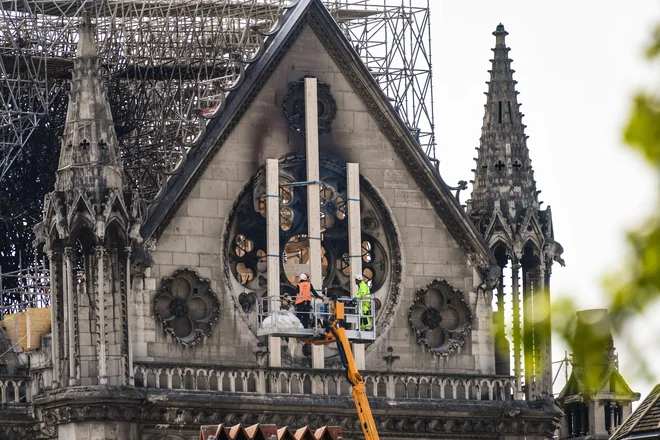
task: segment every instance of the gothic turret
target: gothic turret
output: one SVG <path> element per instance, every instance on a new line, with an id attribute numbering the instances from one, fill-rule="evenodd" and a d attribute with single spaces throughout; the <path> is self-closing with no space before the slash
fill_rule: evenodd
<path id="1" fill-rule="evenodd" d="M 558 404 L 564 412 L 559 438 L 563 440 L 570 438 L 608 439 L 613 433 L 628 417 L 632 411 L 632 402 L 639 400 L 640 394 L 632 391 L 620 373 L 606 309 L 591 309 L 577 312 L 577 323 L 572 344 L 573 352 L 571 374 L 557 399 Z"/>
<path id="2" fill-rule="evenodd" d="M 124 190 L 123 171 L 110 107 L 101 74 L 100 61 L 96 51 L 93 28 L 89 17 L 84 17 L 80 23 L 77 56 L 74 60 L 67 113 L 54 191 L 45 196 L 43 222 L 35 227 L 37 245 L 42 243 L 50 261 L 52 296 L 53 386 L 98 385 L 125 385 L 131 382 L 131 358 L 129 329 L 130 259 L 133 245 L 140 241 L 137 198 Z"/>
<path id="3" fill-rule="evenodd" d="M 522 382 L 524 360 L 524 388 L 527 399 L 548 398 L 552 393 L 549 300 L 549 280 L 553 261 L 563 262 L 561 258 L 562 248 L 554 239 L 550 207 L 541 210 L 528 147 L 517 91 L 505 38 L 509 34 L 500 23 L 493 34 L 496 39 L 488 88 L 481 136 L 471 198 L 467 203 L 468 213 L 494 253 L 502 272 L 497 294 L 497 310 L 494 314 L 495 338 L 498 374 L 509 374 L 509 346 L 513 347 L 513 372 Z M 504 304 L 506 295 L 511 296 L 512 308 L 511 345 L 505 327 Z M 511 289 L 507 291 L 504 274 L 510 262 Z M 521 289 L 523 306 L 522 315 L 520 307 Z"/>

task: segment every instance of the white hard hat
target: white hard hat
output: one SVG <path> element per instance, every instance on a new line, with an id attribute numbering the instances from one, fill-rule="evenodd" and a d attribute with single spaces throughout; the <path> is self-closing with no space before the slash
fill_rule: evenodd
<path id="1" fill-rule="evenodd" d="M 304 273 L 300 275 L 299 278 L 300 281 L 307 281 L 308 277 L 307 274 Z"/>
<path id="2" fill-rule="evenodd" d="M 356 280 L 362 281 L 363 279 L 363 277 L 361 276 L 356 276 L 355 279 Z"/>

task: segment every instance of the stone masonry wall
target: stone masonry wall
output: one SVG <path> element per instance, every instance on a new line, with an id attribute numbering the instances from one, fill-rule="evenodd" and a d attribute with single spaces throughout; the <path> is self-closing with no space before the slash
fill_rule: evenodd
<path id="1" fill-rule="evenodd" d="M 135 319 L 131 320 L 137 342 L 134 347 L 136 360 L 149 360 L 173 363 L 205 363 L 239 365 L 255 365 L 256 340 L 240 320 L 223 279 L 222 239 L 229 212 L 239 193 L 267 158 L 277 158 L 291 152 L 304 151 L 304 139 L 300 134 L 291 132 L 282 111 L 282 102 L 288 82 L 313 74 L 321 82 L 329 84 L 338 106 L 338 113 L 331 133 L 320 138 L 321 154 L 336 156 L 351 162 L 359 162 L 361 172 L 378 190 L 393 214 L 403 245 L 404 264 L 403 291 L 395 318 L 387 333 L 367 349 L 367 369 L 385 369 L 383 358 L 389 345 L 401 359 L 393 365 L 396 370 L 476 373 L 487 374 L 494 373 L 494 358 L 490 331 L 491 315 L 490 298 L 475 293 L 478 282 L 463 251 L 452 237 L 339 69 L 311 29 L 306 28 L 299 37 L 194 188 L 158 241 L 153 256 L 156 264 L 148 271 L 141 290 L 136 291 Z M 220 300 L 222 311 L 211 338 L 193 348 L 185 348 L 167 338 L 153 314 L 153 299 L 162 278 L 182 267 L 190 267 L 211 280 L 212 288 Z M 435 357 L 417 343 L 407 319 L 408 310 L 416 290 L 425 286 L 435 278 L 441 278 L 463 291 L 474 316 L 473 331 L 463 347 L 457 353 L 445 358 Z"/>

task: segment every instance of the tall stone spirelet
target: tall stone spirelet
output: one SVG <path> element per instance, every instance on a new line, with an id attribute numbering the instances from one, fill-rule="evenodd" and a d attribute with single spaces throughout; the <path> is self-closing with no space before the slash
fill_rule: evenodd
<path id="1" fill-rule="evenodd" d="M 501 23 L 493 34 L 496 38 L 491 70 L 481 136 L 471 198 L 467 203 L 467 211 L 493 251 L 502 270 L 497 296 L 497 311 L 494 315 L 496 330 L 497 374 L 509 374 L 509 351 L 512 345 L 514 374 L 521 379 L 524 371 L 525 394 L 528 400 L 552 396 L 551 347 L 549 297 L 549 282 L 553 261 L 564 262 L 561 258 L 562 248 L 554 239 L 551 210 L 549 206 L 542 211 L 528 149 L 526 135 L 516 91 L 508 48 L 505 43 L 506 31 Z M 506 337 L 505 320 L 505 289 L 508 283 L 504 276 L 504 270 L 510 262 L 511 281 L 509 285 L 512 316 L 511 345 Z"/>
<path id="2" fill-rule="evenodd" d="M 103 80 L 90 17 L 84 16 L 80 24 L 77 56 L 74 60 L 67 115 L 54 191 L 45 196 L 43 222 L 36 226 L 37 244 L 44 243 L 44 249 L 50 260 L 51 276 L 53 352 L 53 387 L 66 387 L 84 385 L 132 385 L 131 338 L 129 324 L 131 314 L 130 285 L 130 257 L 132 248 L 140 242 L 138 201 L 135 195 L 125 191 L 122 165 L 112 115 Z"/>

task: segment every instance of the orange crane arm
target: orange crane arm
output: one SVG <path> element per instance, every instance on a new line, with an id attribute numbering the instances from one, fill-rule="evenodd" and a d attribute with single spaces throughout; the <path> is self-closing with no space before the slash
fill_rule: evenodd
<path id="1" fill-rule="evenodd" d="M 352 387 L 352 393 L 364 435 L 366 440 L 380 440 L 376 427 L 372 412 L 366 394 L 365 383 L 356 366 L 349 340 L 343 327 L 343 323 L 345 318 L 344 311 L 344 304 L 340 302 L 333 301 L 334 319 L 331 324 L 326 321 L 325 327 L 327 332 L 324 339 L 305 341 L 309 344 L 322 345 L 336 342 L 342 362 L 346 370 L 346 375 L 348 380 Z"/>
<path id="2" fill-rule="evenodd" d="M 345 332 L 344 328 L 337 326 L 336 322 L 329 328 L 336 341 L 342 360 L 346 369 L 347 378 L 352 386 L 352 393 L 360 421 L 364 435 L 366 440 L 379 440 L 379 437 L 369 403 L 367 398 L 364 381 L 356 367 L 350 344 Z"/>

